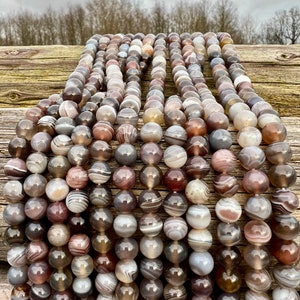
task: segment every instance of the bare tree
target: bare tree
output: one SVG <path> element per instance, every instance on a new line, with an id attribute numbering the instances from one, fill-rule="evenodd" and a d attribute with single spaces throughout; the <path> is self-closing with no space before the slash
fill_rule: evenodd
<path id="1" fill-rule="evenodd" d="M 300 41 L 300 7 L 293 7 L 288 10 L 281 10 L 276 12 L 274 17 L 273 17 L 267 22 L 263 24 L 261 32 L 265 32 L 261 37 L 262 42 L 266 43 L 275 44 L 294 44 Z"/>

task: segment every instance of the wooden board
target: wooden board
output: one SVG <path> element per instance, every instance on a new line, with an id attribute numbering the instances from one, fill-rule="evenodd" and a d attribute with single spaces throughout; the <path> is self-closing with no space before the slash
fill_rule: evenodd
<path id="1" fill-rule="evenodd" d="M 0 174 L 0 188 L 1 191 L 6 180 L 2 168 L 9 158 L 7 147 L 8 142 L 15 134 L 15 125 L 24 115 L 26 107 L 34 106 L 39 99 L 47 98 L 50 94 L 61 92 L 68 76 L 76 65 L 82 49 L 82 46 L 33 46 L 29 47 L 0 47 Z M 300 78 L 300 45 L 283 46 L 273 45 L 237 45 L 238 53 L 245 68 L 252 81 L 257 92 L 278 110 L 288 131 L 288 137 L 293 153 L 291 164 L 296 170 L 298 175 L 296 183 L 293 187 L 293 191 L 300 197 Z M 1 217 L 0 219 L 0 299 L 9 299 L 10 287 L 6 280 L 6 273 L 8 266 L 6 262 L 6 253 L 8 248 L 3 241 L 3 237 L 6 225 Z M 176 92 L 169 73 L 166 84 L 166 98 Z M 213 211 L 214 204 L 218 197 L 212 193 L 210 205 L 213 215 L 213 221 L 210 228 L 215 236 L 214 226 L 217 221 Z M 208 67 L 204 71 L 209 87 L 214 90 L 212 78 Z M 241 189 L 236 196 L 241 204 L 245 203 L 247 196 Z M 0 216 L 8 203 L 0 193 Z M 213 175 L 211 174 L 207 179 L 211 192 Z M 243 173 L 242 169 L 238 169 L 235 175 L 242 179 Z M 296 210 L 295 215 L 300 222 L 300 210 Z M 142 88 L 147 89 L 147 74 Z M 234 151 L 239 151 L 236 143 L 233 147 Z M 137 195 L 142 187 L 137 187 L 136 191 Z M 246 218 L 242 217 L 241 224 L 245 222 Z M 237 133 L 232 128 L 234 136 Z"/>

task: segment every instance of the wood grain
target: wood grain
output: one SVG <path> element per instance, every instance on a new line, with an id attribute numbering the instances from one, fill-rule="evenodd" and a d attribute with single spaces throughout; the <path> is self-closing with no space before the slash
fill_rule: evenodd
<path id="1" fill-rule="evenodd" d="M 6 181 L 3 171 L 3 167 L 10 157 L 7 148 L 8 141 L 15 135 L 15 127 L 17 123 L 24 115 L 26 107 L 34 106 L 38 100 L 46 98 L 53 93 L 60 93 L 68 76 L 76 65 L 83 47 L 79 46 L 33 46 L 29 47 L 0 47 L 0 162 L 0 191 Z M 300 197 L 300 74 L 300 45 L 281 46 L 275 45 L 236 45 L 241 61 L 250 77 L 257 92 L 279 112 L 288 131 L 288 137 L 293 153 L 291 164 L 296 170 L 298 175 L 296 183 L 293 187 L 293 191 Z M 7 226 L 0 217 L 0 299 L 9 299 L 10 287 L 6 280 L 6 274 L 8 267 L 6 260 L 6 254 L 8 247 L 4 244 L 3 236 Z M 217 197 L 213 192 L 212 186 L 213 174 L 210 174 L 207 179 L 211 192 L 210 207 L 214 218 L 210 228 L 215 236 L 216 219 L 213 210 Z M 166 98 L 176 92 L 169 73 L 166 84 Z M 204 71 L 208 85 L 214 92 L 213 80 L 209 69 L 206 65 Z M 241 204 L 245 203 L 247 195 L 240 189 L 236 197 Z M 0 193 L 0 216 L 8 203 Z M 149 74 L 147 74 L 143 83 L 144 95 L 147 88 Z M 234 174 L 240 179 L 243 175 L 243 170 L 239 167 Z M 295 215 L 300 222 L 300 210 L 296 210 Z M 232 150 L 238 152 L 239 146 L 235 143 Z M 142 187 L 137 185 L 135 192 L 139 194 Z M 241 224 L 245 222 L 246 218 L 242 217 Z M 141 165 L 137 164 L 136 169 L 140 169 Z M 236 133 L 232 127 L 233 137 Z M 161 186 L 162 194 L 166 193 Z M 241 241 L 242 248 L 245 241 Z M 268 169 L 268 163 L 264 168 Z"/>

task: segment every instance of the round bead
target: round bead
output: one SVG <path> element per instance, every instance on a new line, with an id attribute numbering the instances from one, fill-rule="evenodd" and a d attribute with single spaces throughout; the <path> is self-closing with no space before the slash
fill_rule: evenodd
<path id="1" fill-rule="evenodd" d="M 90 224 L 94 230 L 99 231 L 104 231 L 110 228 L 113 223 L 113 216 L 111 211 L 107 208 L 103 208 L 95 207 L 90 213 L 90 220 L 89 218 Z M 127 216 L 126 214 L 124 218 Z M 121 216 L 120 219 L 121 220 L 122 220 Z M 129 217 L 128 220 L 129 222 Z"/>
<path id="2" fill-rule="evenodd" d="M 209 136 L 209 142 L 210 148 L 214 151 L 216 151 L 222 149 L 229 149 L 232 145 L 233 141 L 231 135 L 229 131 L 221 128 L 222 129 L 217 129 L 212 131 Z"/>
<path id="3" fill-rule="evenodd" d="M 73 143 L 71 139 L 68 135 L 64 134 L 59 134 L 52 139 L 51 144 L 51 148 L 52 152 L 56 155 L 67 155 L 68 152 L 73 145 Z"/>
<path id="4" fill-rule="evenodd" d="M 73 190 L 68 193 L 68 194 L 65 201 L 66 201 L 66 205 L 69 210 L 70 211 L 74 213 L 81 213 L 85 211 L 88 207 L 89 202 L 88 195 L 87 193 L 82 190 Z"/>
<path id="5" fill-rule="evenodd" d="M 248 241 L 250 243 L 258 246 L 263 245 L 270 241 L 272 234 L 271 230 L 268 224 L 261 220 L 250 220 L 244 227 L 244 233 L 245 237 Z"/>
<path id="6" fill-rule="evenodd" d="M 136 127 L 130 124 L 122 124 L 117 128 L 116 133 L 116 138 L 119 143 L 119 144 L 126 143 L 133 144 L 136 142 L 138 134 Z"/>
<path id="7" fill-rule="evenodd" d="M 32 283 L 37 284 L 42 284 L 46 282 L 50 277 L 51 273 L 51 269 L 49 265 L 46 261 L 37 261 L 39 262 L 34 262 L 29 265 L 28 272 L 28 278 Z"/>
<path id="8" fill-rule="evenodd" d="M 25 160 L 26 158 L 29 154 L 31 149 L 30 148 L 30 143 L 24 138 L 19 137 L 15 137 L 11 139 L 8 144 L 8 150 L 9 154 L 13 157 L 19 158 Z"/>
<path id="9" fill-rule="evenodd" d="M 72 260 L 72 256 L 67 247 L 65 246 L 63 247 L 52 247 L 48 255 L 48 261 L 50 265 L 54 268 L 58 269 L 62 269 L 66 267 L 70 264 Z"/>
<path id="10" fill-rule="evenodd" d="M 188 229 L 187 225 L 184 219 L 180 217 L 170 217 L 165 220 L 163 230 L 164 228 L 164 232 L 167 237 L 172 240 L 180 240 L 184 238 L 186 236 Z"/>
<path id="11" fill-rule="evenodd" d="M 292 300 L 297 300 L 299 299 L 299 295 L 297 291 L 297 290 L 294 289 L 277 286 L 272 292 L 272 299 L 275 300 L 287 299 Z"/>
<path id="12" fill-rule="evenodd" d="M 78 277 L 73 280 L 72 287 L 74 292 L 78 297 L 82 298 L 86 297 L 91 294 L 93 287 L 93 285 L 91 279 L 88 277 L 82 278 L 78 278 Z"/>
<path id="13" fill-rule="evenodd" d="M 268 174 L 270 181 L 270 182 L 274 187 L 281 188 L 287 188 L 295 184 L 297 177 L 296 172 L 294 167 L 290 165 L 274 165 L 269 169 Z"/>
<path id="14" fill-rule="evenodd" d="M 187 199 L 190 201 L 194 204 L 202 204 L 206 203 L 209 197 L 210 191 L 209 193 L 209 189 L 207 185 L 204 181 L 197 179 L 189 181 L 186 187 L 185 192 Z"/>
<path id="15" fill-rule="evenodd" d="M 241 147 L 252 146 L 258 146 L 261 144 L 262 138 L 261 132 L 257 128 L 253 127 L 245 127 L 239 131 L 237 135 L 237 139 L 238 143 Z"/>
<path id="16" fill-rule="evenodd" d="M 69 192 L 69 187 L 67 183 L 64 179 L 60 178 L 53 178 L 55 179 L 51 179 L 47 184 L 45 190 L 47 196 L 50 201 L 53 202 L 60 201 L 65 199 Z"/>
<path id="17" fill-rule="evenodd" d="M 123 238 L 132 236 L 136 231 L 137 229 L 137 221 L 135 217 L 131 214 L 121 214 L 117 216 L 116 217 L 113 222 L 113 227 L 117 235 L 118 235 Z"/>
<path id="18" fill-rule="evenodd" d="M 167 264 L 164 269 L 164 276 L 167 282 L 172 285 L 175 286 L 180 286 L 184 284 L 187 279 L 187 266 L 181 265 L 182 266 L 171 264 Z"/>
<path id="19" fill-rule="evenodd" d="M 210 253 L 206 251 L 202 251 L 200 252 L 192 252 L 189 257 L 189 264 L 192 271 L 196 274 L 201 276 L 208 275 L 213 269 L 214 265 L 214 261 Z"/>
<path id="20" fill-rule="evenodd" d="M 88 172 L 88 177 L 93 183 L 98 184 L 103 184 L 107 182 L 110 178 L 112 173 L 110 167 L 107 162 L 96 161 L 89 167 Z"/>
<path id="21" fill-rule="evenodd" d="M 137 256 L 138 252 L 138 244 L 136 240 L 132 238 L 124 238 L 116 241 L 115 246 L 115 253 L 120 260 L 125 259 L 133 259 Z"/>
<path id="22" fill-rule="evenodd" d="M 227 246 L 221 246 L 218 250 L 216 257 L 216 261 L 226 269 L 231 270 L 239 266 L 241 262 L 241 254 L 239 248 L 235 246 L 231 247 Z"/>
<path id="23" fill-rule="evenodd" d="M 266 198 L 260 195 L 255 195 L 255 196 L 248 198 L 244 206 L 244 209 L 248 217 L 252 219 L 263 220 L 268 219 L 270 216 L 272 212 L 272 206 L 270 201 Z"/>
<path id="24" fill-rule="evenodd" d="M 247 172 L 244 176 L 242 181 L 242 185 L 246 192 L 250 194 L 261 194 L 267 191 L 269 187 L 269 179 L 267 175 L 262 171 L 260 170 L 252 169 Z"/>
<path id="25" fill-rule="evenodd" d="M 220 173 L 229 173 L 233 171 L 237 166 L 237 159 L 235 155 L 230 150 L 224 149 L 220 149 L 213 154 L 211 158 L 211 165 L 214 170 Z"/>
<path id="26" fill-rule="evenodd" d="M 183 285 L 177 287 L 170 284 L 167 284 L 164 288 L 163 294 L 164 298 L 164 299 L 169 300 L 174 299 L 183 300 L 187 298 L 187 293 L 185 288 Z"/>
<path id="27" fill-rule="evenodd" d="M 75 121 L 72 118 L 63 116 L 56 121 L 55 128 L 55 132 L 56 130 L 57 134 L 63 134 L 69 136 L 70 136 L 72 132 L 76 125 Z"/>
<path id="28" fill-rule="evenodd" d="M 238 225 L 237 223 L 224 223 L 222 222 L 217 225 L 217 235 L 219 240 L 223 245 L 228 246 L 233 246 L 237 244 L 241 239 L 241 229 Z"/>
<path id="29" fill-rule="evenodd" d="M 299 204 L 299 200 L 297 195 L 293 192 L 289 190 L 285 189 L 280 189 L 282 190 L 276 190 L 272 195 L 271 203 L 274 211 L 277 212 L 285 214 L 289 214 L 293 212 L 298 208 Z"/>
<path id="30" fill-rule="evenodd" d="M 265 161 L 265 154 L 263 150 L 259 147 L 255 146 L 246 146 L 248 147 L 244 147 L 240 152 L 239 151 L 238 158 L 241 164 L 246 170 L 257 169 L 261 168 L 263 165 Z"/>
<path id="31" fill-rule="evenodd" d="M 289 240 L 295 239 L 299 234 L 300 229 L 300 225 L 297 219 L 293 216 L 289 214 L 285 215 L 281 214 L 274 214 L 270 225 L 273 232 L 277 237 L 282 239 Z"/>
<path id="32" fill-rule="evenodd" d="M 30 198 L 26 201 L 25 205 L 24 210 L 27 217 L 34 220 L 38 220 L 44 217 L 46 213 L 47 207 L 47 201 L 43 198 Z"/>
<path id="33" fill-rule="evenodd" d="M 62 246 L 66 245 L 69 241 L 70 237 L 70 231 L 66 225 L 65 224 L 61 224 L 57 223 L 59 224 L 53 224 L 49 229 L 47 235 L 48 241 L 54 246 Z"/>
<path id="34" fill-rule="evenodd" d="M 67 220 L 67 219 L 69 215 L 69 211 L 66 205 L 63 201 L 58 201 L 48 205 L 47 210 L 47 217 L 50 222 L 55 223 L 62 223 Z"/>
<path id="35" fill-rule="evenodd" d="M 11 158 L 4 166 L 4 173 L 7 177 L 9 179 L 15 180 L 19 180 L 21 179 L 26 175 L 27 171 L 27 167 L 25 161 L 19 158 Z"/>
<path id="36" fill-rule="evenodd" d="M 145 143 L 141 146 L 140 153 L 141 160 L 142 160 L 144 164 L 155 165 L 157 165 L 161 160 L 163 156 L 163 152 L 159 145 L 155 143 L 151 142 L 147 143 Z"/>
<path id="37" fill-rule="evenodd" d="M 4 199 L 12 203 L 16 203 L 20 201 L 24 198 L 23 186 L 21 182 L 17 180 L 10 180 L 6 182 L 3 188 L 2 192 Z"/>
<path id="38" fill-rule="evenodd" d="M 90 191 L 89 196 L 90 203 L 96 206 L 101 207 L 105 207 L 109 205 L 112 201 L 112 194 L 110 189 L 104 185 L 99 185 L 92 187 Z"/>
<path id="39" fill-rule="evenodd" d="M 282 286 L 290 288 L 297 288 L 297 287 L 300 283 L 300 273 L 299 269 L 293 266 L 288 266 L 279 264 L 274 266 L 273 270 L 273 274 L 276 281 Z"/>
<path id="40" fill-rule="evenodd" d="M 141 192 L 138 198 L 138 204 L 144 213 L 153 213 L 157 212 L 160 208 L 163 201 L 163 199 L 159 192 L 156 190 L 145 190 Z"/>
<path id="41" fill-rule="evenodd" d="M 207 228 L 211 221 L 211 215 L 209 209 L 204 205 L 191 205 L 188 209 L 186 214 L 186 218 L 187 222 L 192 228 L 199 229 L 203 229 Z"/>
<path id="42" fill-rule="evenodd" d="M 214 179 L 213 183 L 214 191 L 219 195 L 225 197 L 231 197 L 234 195 L 235 195 L 239 188 L 239 183 L 236 177 L 234 176 L 228 175 L 224 173 L 217 175 Z"/>
<path id="43" fill-rule="evenodd" d="M 115 132 L 113 127 L 109 122 L 105 121 L 97 121 L 99 122 L 95 123 L 92 129 L 92 133 L 94 138 L 97 140 L 102 140 L 108 142 L 112 139 Z"/>
<path id="44" fill-rule="evenodd" d="M 133 283 L 136 278 L 138 274 L 138 267 L 136 263 L 133 259 L 127 259 L 125 260 L 120 260 L 116 265 L 115 274 L 118 279 L 119 280 L 124 283 Z"/>
<path id="45" fill-rule="evenodd" d="M 83 255 L 79 256 L 75 256 L 72 261 L 71 265 L 71 269 L 74 275 L 78 278 L 83 278 L 87 277 L 92 273 L 93 269 L 93 260 L 91 256 L 89 255 Z"/>
<path id="46" fill-rule="evenodd" d="M 165 140 L 168 145 L 176 145 L 183 146 L 187 140 L 187 134 L 185 130 L 182 126 L 178 125 L 173 125 L 166 129 L 164 136 Z"/>
<path id="47" fill-rule="evenodd" d="M 28 196 L 33 197 L 40 197 L 45 193 L 47 182 L 47 180 L 43 175 L 39 174 L 32 174 L 26 177 L 23 185 L 24 189 L 24 190 Z"/>
<path id="48" fill-rule="evenodd" d="M 28 266 L 23 266 L 19 267 L 11 267 L 8 269 L 7 276 L 8 281 L 11 285 L 16 286 L 21 286 L 25 284 L 28 280 L 28 274 L 27 276 L 28 270 Z"/>
<path id="49" fill-rule="evenodd" d="M 127 143 L 123 143 L 116 148 L 114 156 L 116 161 L 121 165 L 131 166 L 135 164 L 136 163 L 137 155 L 136 148 L 132 145 Z"/>
<path id="50" fill-rule="evenodd" d="M 161 281 L 162 280 L 157 279 L 153 280 L 145 279 L 143 279 L 140 285 L 140 292 L 144 299 L 160 299 L 163 294 L 163 285 Z"/>
<path id="51" fill-rule="evenodd" d="M 204 250 L 208 250 L 212 245 L 212 236 L 209 230 L 205 229 L 191 229 L 188 234 L 188 243 L 189 245 L 194 251 L 199 252 Z"/>
<path id="52" fill-rule="evenodd" d="M 194 299 L 198 299 L 199 296 L 201 300 L 202 299 L 209 299 L 208 297 L 212 294 L 213 290 L 213 282 L 209 275 L 203 276 L 196 276 L 194 275 L 191 279 L 191 289 L 196 298 Z"/>
<path id="53" fill-rule="evenodd" d="M 272 281 L 271 277 L 269 273 L 266 269 L 258 270 L 254 270 L 248 269 L 246 272 L 245 277 L 245 281 L 248 287 L 252 290 L 256 292 L 266 292 L 270 288 Z"/>
<path id="54" fill-rule="evenodd" d="M 229 274 L 227 273 L 225 268 L 221 266 L 217 269 L 216 274 L 216 281 L 219 287 L 225 292 L 229 293 L 233 293 L 237 292 L 240 288 L 242 283 L 242 278 L 240 274 L 237 269 L 233 269 Z"/>
<path id="55" fill-rule="evenodd" d="M 296 264 L 299 260 L 299 246 L 295 241 L 291 240 L 273 239 L 271 245 L 271 252 L 274 257 L 282 264 L 287 265 L 291 265 Z"/>
<path id="56" fill-rule="evenodd" d="M 185 189 L 187 182 L 187 178 L 185 172 L 181 169 L 168 169 L 165 173 L 163 179 L 165 185 L 169 190 L 177 192 Z"/>
<path id="57" fill-rule="evenodd" d="M 140 182 L 149 189 L 152 189 L 156 187 L 161 183 L 162 179 L 162 172 L 160 168 L 156 166 L 150 165 L 146 165 L 141 169 L 139 174 Z"/>
<path id="58" fill-rule="evenodd" d="M 107 161 L 111 158 L 112 154 L 112 147 L 105 141 L 99 140 L 95 140 L 89 147 L 89 153 L 91 158 L 98 161 L 103 161 L 103 162 Z"/>
<path id="59" fill-rule="evenodd" d="M 119 282 L 115 290 L 116 300 L 127 299 L 137 300 L 139 295 L 139 289 L 136 283 L 133 282 L 129 284 L 127 283 Z"/>
<path id="60" fill-rule="evenodd" d="M 14 245 L 8 250 L 6 255 L 7 261 L 8 262 L 10 266 L 17 267 L 21 267 L 27 264 L 26 249 L 27 248 L 23 245 Z"/>
<path id="61" fill-rule="evenodd" d="M 92 245 L 94 250 L 100 253 L 107 253 L 111 250 L 113 246 L 112 242 L 108 236 L 102 233 L 95 233 L 92 238 Z"/>
<path id="62" fill-rule="evenodd" d="M 290 146 L 287 142 L 274 142 L 267 147 L 265 151 L 267 159 L 273 164 L 285 164 L 289 162 L 291 160 L 292 156 L 292 152 Z"/>
<path id="63" fill-rule="evenodd" d="M 11 203 L 6 206 L 5 207 L 3 213 L 3 218 L 6 223 L 11 226 L 18 225 L 22 224 L 26 219 L 26 217 L 24 209 L 24 204 L 19 202 L 20 203 Z"/>
<path id="64" fill-rule="evenodd" d="M 110 273 L 102 273 L 104 274 L 98 273 L 95 280 L 95 285 L 97 290 L 101 295 L 109 297 L 113 294 L 116 288 L 118 281 L 114 273 L 112 272 L 108 272 Z"/>
<path id="65" fill-rule="evenodd" d="M 245 110 L 241 111 L 237 114 L 235 116 L 233 120 L 234 127 L 238 130 L 241 130 L 242 128 L 249 127 L 255 127 L 257 124 L 257 118 L 255 114 L 252 111 L 248 110 Z"/>
<path id="66" fill-rule="evenodd" d="M 140 133 L 140 136 L 142 140 L 144 143 L 151 142 L 156 143 L 160 142 L 163 136 L 163 132 L 161 126 L 158 124 L 154 122 L 149 122 L 142 126 Z"/>
<path id="67" fill-rule="evenodd" d="M 202 118 L 191 118 L 185 123 L 184 127 L 186 131 L 186 133 L 189 138 L 193 136 L 204 136 L 207 132 L 207 126 L 205 122 Z"/>
<path id="68" fill-rule="evenodd" d="M 246 262 L 252 269 L 257 270 L 261 270 L 268 266 L 270 261 L 270 255 L 266 247 L 264 246 L 258 246 L 250 244 L 244 248 L 244 252 L 243 254 Z"/>
<path id="69" fill-rule="evenodd" d="M 168 215 L 173 216 L 181 216 L 186 212 L 188 205 L 187 200 L 184 194 L 179 193 L 175 192 L 170 192 L 165 198 L 163 204 L 164 209 Z"/>
<path id="70" fill-rule="evenodd" d="M 129 167 L 125 166 L 122 166 L 115 170 L 113 174 L 113 181 L 117 188 L 121 189 L 122 190 L 127 190 L 133 188 L 136 182 L 136 178 L 135 171 Z"/>
<path id="71" fill-rule="evenodd" d="M 272 122 L 267 124 L 262 128 L 262 138 L 267 144 L 271 144 L 275 142 L 281 142 L 285 140 L 287 135 L 287 131 L 285 126 L 281 123 L 276 122 Z"/>
<path id="72" fill-rule="evenodd" d="M 139 244 L 141 253 L 147 258 L 151 259 L 155 259 L 159 257 L 163 251 L 164 245 L 163 247 L 163 243 L 160 237 L 157 236 L 153 237 L 143 236 L 141 239 Z"/>
<path id="73" fill-rule="evenodd" d="M 140 263 L 140 271 L 144 278 L 151 280 L 153 280 L 157 279 L 162 275 L 164 266 L 161 260 L 159 259 L 149 259 L 145 257 L 143 257 Z"/>
<path id="74" fill-rule="evenodd" d="M 187 154 L 185 150 L 181 146 L 175 145 L 171 145 L 165 149 L 164 156 L 163 156 L 165 164 L 170 168 L 179 168 L 183 167 L 187 160 Z"/>
<path id="75" fill-rule="evenodd" d="M 210 166 L 209 164 L 205 159 L 200 156 L 195 156 L 188 158 L 188 159 L 185 166 L 185 171 L 188 176 L 194 179 L 200 179 L 205 177 L 210 171 Z"/>
<path id="76" fill-rule="evenodd" d="M 50 297 L 52 291 L 50 285 L 46 282 L 42 284 L 33 284 L 31 287 L 30 294 L 30 298 L 33 299 L 38 299 L 38 300 L 42 299 L 46 299 Z"/>
<path id="77" fill-rule="evenodd" d="M 34 241 L 44 240 L 46 236 L 47 230 L 47 228 L 44 223 L 42 223 L 39 221 L 33 221 L 27 223 L 25 228 L 25 232 L 26 236 L 29 240 Z"/>
<path id="78" fill-rule="evenodd" d="M 253 300 L 251 299 L 260 300 L 269 300 L 271 299 L 268 294 L 265 293 L 255 292 L 249 289 L 248 289 L 245 294 L 245 300 Z"/>
<path id="79" fill-rule="evenodd" d="M 139 223 L 139 228 L 141 232 L 145 235 L 149 237 L 153 237 L 158 235 L 161 231 L 163 226 L 163 222 L 157 214 L 153 214 L 149 213 L 150 214 L 145 214 L 140 218 Z"/>
<path id="80" fill-rule="evenodd" d="M 46 153 L 50 151 L 51 147 L 51 142 L 52 138 L 48 133 L 44 132 L 39 132 L 35 134 L 34 134 L 31 140 L 31 147 L 34 151 Z"/>
<path id="81" fill-rule="evenodd" d="M 216 203 L 215 210 L 216 214 L 219 219 L 223 222 L 228 223 L 232 223 L 238 221 L 241 216 L 242 212 L 242 210 L 241 206 L 238 201 L 234 198 L 222 198 Z"/>
<path id="82" fill-rule="evenodd" d="M 178 264 L 184 261 L 188 256 L 188 249 L 186 243 L 185 243 L 181 241 L 172 241 L 167 244 L 164 249 L 164 253 L 167 259 L 174 264 Z"/>
<path id="83" fill-rule="evenodd" d="M 80 166 L 81 166 L 87 163 L 89 158 L 89 149 L 82 145 L 75 145 L 70 148 L 70 149 L 67 156 L 69 161 L 71 165 Z"/>

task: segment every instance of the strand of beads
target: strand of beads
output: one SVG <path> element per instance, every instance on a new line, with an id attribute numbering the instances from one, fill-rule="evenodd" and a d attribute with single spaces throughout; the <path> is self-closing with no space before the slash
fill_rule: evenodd
<path id="1" fill-rule="evenodd" d="M 291 215 L 297 208 L 299 204 L 298 197 L 289 188 L 296 182 L 296 173 L 293 167 L 288 164 L 291 159 L 292 154 L 289 144 L 285 141 L 286 137 L 286 129 L 277 113 L 270 104 L 256 94 L 252 86 L 251 80 L 247 75 L 242 65 L 233 63 L 229 68 L 229 72 L 238 92 L 241 97 L 258 119 L 258 125 L 261 130 L 263 140 L 267 145 L 265 151 L 265 155 L 268 160 L 273 166 L 269 169 L 268 174 L 269 179 L 275 190 L 272 196 L 273 217 L 271 223 L 271 227 L 276 238 L 273 239 L 271 245 L 271 252 L 280 263 L 273 268 L 273 274 L 275 279 L 280 286 L 274 289 L 272 295 L 273 299 L 281 299 L 286 296 L 290 299 L 298 299 L 299 297 L 295 289 L 299 284 L 300 275 L 299 271 L 295 266 L 299 259 L 299 246 L 294 240 L 299 234 L 299 225 L 295 218 Z M 237 57 L 234 59 L 240 61 L 235 50 L 231 52 Z M 280 231 L 283 227 L 287 231 Z M 229 58 L 233 55 L 229 55 Z"/>
<path id="2" fill-rule="evenodd" d="M 213 185 L 215 193 L 221 197 L 216 203 L 215 212 L 220 222 L 217 227 L 217 236 L 222 245 L 217 249 L 216 258 L 218 263 L 216 267 L 216 282 L 224 294 L 219 295 L 218 299 L 237 299 L 237 293 L 241 287 L 242 279 L 239 269 L 239 265 L 241 260 L 241 255 L 239 249 L 235 246 L 241 241 L 241 229 L 238 222 L 242 214 L 242 210 L 241 206 L 234 196 L 240 187 L 236 177 L 230 174 L 237 168 L 237 158 L 230 149 L 232 145 L 232 136 L 228 129 L 229 121 L 219 103 L 217 106 L 214 97 L 207 106 L 206 113 L 211 112 L 210 116 L 206 116 L 207 123 L 210 130 L 209 140 L 211 149 L 214 152 L 211 158 L 211 165 L 216 174 L 214 178 Z M 204 35 L 208 58 L 210 65 L 213 70 L 213 75 L 214 79 L 219 87 L 222 83 L 221 79 L 224 74 L 222 67 L 222 61 L 215 35 L 210 32 Z"/>
<path id="3" fill-rule="evenodd" d="M 162 201 L 162 196 L 155 188 L 162 183 L 162 172 L 158 165 L 162 158 L 163 152 L 159 144 L 163 136 L 163 129 L 162 131 L 163 119 L 164 95 L 163 93 L 166 74 L 166 48 L 164 36 L 157 35 L 157 37 L 149 35 L 144 38 L 143 43 L 143 51 L 147 50 L 147 56 L 153 56 L 150 82 L 144 105 L 143 122 L 140 132 L 140 137 L 143 143 L 140 150 L 140 157 L 144 164 L 139 174 L 140 182 L 147 188 L 141 192 L 139 196 L 139 206 L 143 212 L 139 222 L 139 228 L 143 235 L 140 241 L 140 250 L 144 257 L 140 260 L 140 271 L 144 278 L 140 284 L 140 293 L 144 299 L 161 299 L 163 292 L 163 284 L 159 278 L 163 271 L 163 264 L 159 257 L 163 250 L 163 243 L 159 235 L 163 226 L 163 222 L 157 213 L 161 207 Z"/>
<path id="4" fill-rule="evenodd" d="M 137 34 L 132 40 L 128 52 L 128 56 L 125 68 L 127 77 L 126 90 L 126 104 L 121 109 L 118 115 L 117 122 L 119 126 L 117 130 L 117 137 L 119 144 L 115 152 L 115 159 L 121 166 L 114 171 L 113 180 L 117 188 L 121 190 L 114 198 L 114 203 L 119 213 L 114 221 L 114 230 L 121 239 L 116 242 L 115 250 L 116 254 L 120 260 L 117 263 L 115 272 L 119 282 L 116 291 L 116 295 L 117 299 L 137 299 L 139 295 L 139 289 L 135 281 L 138 275 L 138 266 L 135 260 L 139 250 L 137 241 L 130 237 L 137 231 L 137 221 L 132 211 L 136 207 L 137 203 L 136 197 L 131 190 L 136 185 L 136 171 L 132 168 L 135 164 L 137 159 L 137 154 L 135 145 L 137 138 L 137 130 L 138 116 L 141 105 L 141 88 L 140 84 L 143 67 L 141 63 L 142 58 L 143 34 Z"/>
<path id="5" fill-rule="evenodd" d="M 257 116 L 250 110 L 248 106 L 243 103 L 241 98 L 236 94 L 236 103 L 232 105 L 228 103 L 229 113 L 235 111 L 232 117 L 234 125 L 239 131 L 237 138 L 239 145 L 243 148 L 238 154 L 240 162 L 243 167 L 247 171 L 244 175 L 242 183 L 244 190 L 253 196 L 247 199 L 244 209 L 245 209 L 247 216 L 252 219 L 244 226 L 244 234 L 246 239 L 249 243 L 244 252 L 244 259 L 249 267 L 246 271 L 245 277 L 245 281 L 249 289 L 245 294 L 246 299 L 254 297 L 259 297 L 259 299 L 270 299 L 266 293 L 269 289 L 272 281 L 270 274 L 266 268 L 269 263 L 268 251 L 264 245 L 270 241 L 272 234 L 269 225 L 265 222 L 271 214 L 272 210 L 269 200 L 265 198 L 262 194 L 268 191 L 269 185 L 269 181 L 268 177 L 262 169 L 265 159 L 265 155 L 263 151 L 259 146 L 262 140 L 261 133 L 257 127 Z M 222 53 L 228 68 L 238 62 L 238 58 L 235 56 L 235 52 L 231 44 L 229 43 L 222 48 Z M 237 82 L 232 82 L 228 73 L 228 83 L 231 84 L 234 92 Z M 224 39 L 230 39 L 229 35 L 219 35 L 220 45 Z"/>

